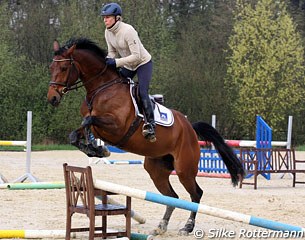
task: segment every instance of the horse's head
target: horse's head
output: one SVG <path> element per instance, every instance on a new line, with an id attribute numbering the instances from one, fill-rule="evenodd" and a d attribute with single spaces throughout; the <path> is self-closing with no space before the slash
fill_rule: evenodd
<path id="1" fill-rule="evenodd" d="M 61 48 L 58 41 L 54 41 L 53 47 L 54 49 L 54 56 L 52 64 L 50 65 L 51 79 L 48 94 L 48 101 L 54 106 L 58 106 L 63 95 L 69 91 L 85 86 L 87 93 L 95 90 L 108 81 L 118 77 L 118 72 L 114 69 L 107 67 L 105 60 L 107 53 L 92 41 L 86 38 L 72 38 Z M 79 85 L 80 81 L 83 83 Z"/>
<path id="2" fill-rule="evenodd" d="M 79 77 L 79 70 L 75 65 L 74 60 L 72 55 L 76 47 L 75 44 L 69 47 L 64 47 L 60 48 L 59 42 L 55 40 L 53 45 L 54 55 L 53 61 L 50 67 L 51 76 L 51 80 L 49 84 L 49 88 L 47 97 L 49 102 L 54 106 L 58 106 L 63 95 L 68 92 L 69 88 L 75 84 Z"/>

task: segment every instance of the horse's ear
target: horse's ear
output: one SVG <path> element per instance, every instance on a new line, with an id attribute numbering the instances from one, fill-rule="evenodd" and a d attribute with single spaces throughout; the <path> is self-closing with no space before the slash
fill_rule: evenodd
<path id="1" fill-rule="evenodd" d="M 68 55 L 72 55 L 76 47 L 76 44 L 73 45 L 73 46 L 68 49 L 67 53 Z"/>
<path id="2" fill-rule="evenodd" d="M 60 45 L 58 41 L 56 40 L 54 40 L 53 44 L 53 48 L 54 52 L 55 52 L 59 51 L 60 47 Z"/>

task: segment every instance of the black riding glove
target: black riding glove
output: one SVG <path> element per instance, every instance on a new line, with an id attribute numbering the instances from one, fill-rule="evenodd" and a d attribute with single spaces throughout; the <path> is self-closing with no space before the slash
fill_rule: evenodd
<path id="1" fill-rule="evenodd" d="M 106 65 L 116 68 L 116 62 L 114 58 L 106 58 Z"/>

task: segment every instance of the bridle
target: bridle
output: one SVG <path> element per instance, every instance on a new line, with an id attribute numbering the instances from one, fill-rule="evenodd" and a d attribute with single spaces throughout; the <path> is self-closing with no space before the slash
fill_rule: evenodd
<path id="1" fill-rule="evenodd" d="M 55 90 L 61 95 L 62 95 L 66 94 L 70 89 L 71 91 L 71 87 L 75 86 L 76 87 L 79 82 L 80 84 L 81 80 L 77 81 L 73 84 L 70 87 L 69 81 L 72 70 L 72 68 L 76 70 L 79 77 L 79 72 L 77 67 L 76 67 L 74 63 L 74 59 L 71 57 L 72 58 L 56 59 L 53 58 L 53 62 L 61 62 L 70 61 L 71 66 L 69 69 L 69 71 L 65 80 L 63 83 L 59 82 L 51 81 L 49 82 L 49 86 L 55 86 Z M 63 87 L 61 91 L 58 90 L 57 86 L 61 86 Z"/>
<path id="2" fill-rule="evenodd" d="M 69 71 L 65 80 L 63 83 L 52 81 L 49 82 L 49 86 L 55 86 L 55 89 L 61 96 L 69 92 L 70 91 L 75 90 L 84 86 L 92 81 L 97 78 L 104 74 L 104 73 L 107 69 L 107 65 L 98 73 L 90 79 L 85 83 L 84 84 L 80 78 L 80 71 L 73 62 L 75 61 L 72 56 L 70 58 L 58 59 L 54 59 L 53 57 L 53 62 L 61 62 L 70 61 L 71 66 L 69 69 Z M 75 83 L 71 84 L 69 84 L 69 80 L 72 73 L 72 69 L 76 70 L 78 78 L 78 79 Z M 61 91 L 58 90 L 57 86 L 61 86 L 63 87 Z M 81 85 L 77 85 L 80 83 L 82 83 Z"/>
<path id="3" fill-rule="evenodd" d="M 54 81 L 49 81 L 49 85 L 54 87 L 55 90 L 61 97 L 68 92 L 82 87 L 96 79 L 100 77 L 106 72 L 107 68 L 107 64 L 105 64 L 104 68 L 99 72 L 95 75 L 85 82 L 82 81 L 80 74 L 82 74 L 81 69 L 75 65 L 72 55 L 70 58 L 56 59 L 53 58 L 53 62 L 62 62 L 69 61 L 71 66 L 68 71 L 70 71 L 66 74 L 66 78 L 63 83 L 59 83 Z M 125 77 L 123 77 L 118 73 L 119 76 L 117 76 L 113 79 L 103 83 L 93 90 L 91 90 L 89 95 L 87 91 L 87 96 L 85 97 L 85 101 L 87 105 L 89 112 L 91 118 L 93 107 L 93 101 L 98 94 L 114 85 L 119 84 L 132 84 L 133 82 Z M 142 121 L 142 117 L 136 116 L 132 123 L 125 134 L 116 144 L 112 142 L 112 144 L 120 147 L 124 145 L 134 133 L 138 128 Z M 77 76 L 78 80 L 71 84 L 69 82 L 73 69 L 77 72 Z M 58 90 L 58 86 L 63 87 L 61 91 Z M 81 81 L 82 85 L 78 85 Z M 102 136 L 99 135 L 100 138 L 103 139 Z M 111 141 L 106 141 L 109 142 Z"/>

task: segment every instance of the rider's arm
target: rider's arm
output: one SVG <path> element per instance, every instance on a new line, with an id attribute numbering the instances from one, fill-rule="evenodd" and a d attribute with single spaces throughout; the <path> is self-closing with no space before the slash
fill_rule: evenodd
<path id="1" fill-rule="evenodd" d="M 125 57 L 119 58 L 116 59 L 116 63 L 117 67 L 121 67 L 125 65 L 137 65 L 141 63 L 141 46 L 142 44 L 135 29 L 131 28 L 129 28 L 128 32 L 127 30 L 124 37 L 125 41 L 125 42 L 128 46 L 130 53 L 131 54 Z"/>

